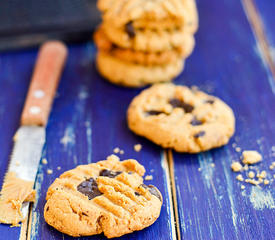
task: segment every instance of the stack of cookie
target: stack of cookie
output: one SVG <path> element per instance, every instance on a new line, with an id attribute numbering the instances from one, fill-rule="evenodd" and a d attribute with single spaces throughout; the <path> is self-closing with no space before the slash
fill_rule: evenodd
<path id="1" fill-rule="evenodd" d="M 95 42 L 98 48 L 97 61 L 97 67 L 99 72 L 108 80 L 116 84 L 132 87 L 138 87 L 159 82 L 170 81 L 182 71 L 184 66 L 184 61 L 191 53 L 194 47 L 194 34 L 197 30 L 198 20 L 195 0 L 98 0 L 98 7 L 102 13 L 103 22 L 95 34 Z"/>

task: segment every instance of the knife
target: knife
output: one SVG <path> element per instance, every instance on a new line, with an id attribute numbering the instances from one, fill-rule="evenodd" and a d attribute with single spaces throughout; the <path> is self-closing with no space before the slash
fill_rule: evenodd
<path id="1" fill-rule="evenodd" d="M 26 217 L 29 211 L 29 203 L 24 201 L 33 201 L 35 198 L 34 190 L 32 190 L 40 160 L 43 146 L 44 146 L 46 134 L 45 129 L 52 104 L 59 81 L 67 56 L 67 48 L 61 41 L 50 41 L 43 44 L 40 49 L 25 103 L 21 117 L 21 124 L 14 137 L 14 146 L 9 165 L 4 181 L 1 192 L 0 203 L 0 222 L 8 224 L 16 225 Z M 24 202 L 22 208 L 21 207 L 22 202 Z"/>

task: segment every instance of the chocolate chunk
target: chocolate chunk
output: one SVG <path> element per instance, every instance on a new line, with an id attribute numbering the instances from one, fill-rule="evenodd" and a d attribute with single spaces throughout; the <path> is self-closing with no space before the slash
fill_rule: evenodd
<path id="1" fill-rule="evenodd" d="M 82 212 L 82 215 L 87 216 L 89 216 L 84 212 Z"/>
<path id="2" fill-rule="evenodd" d="M 125 25 L 125 30 L 130 38 L 134 38 L 136 34 L 135 31 L 133 24 L 133 22 L 131 21 L 129 22 Z"/>
<path id="3" fill-rule="evenodd" d="M 114 171 L 110 170 L 104 169 L 100 171 L 99 176 L 114 178 L 118 175 L 122 173 L 122 171 Z"/>
<path id="4" fill-rule="evenodd" d="M 158 115 L 162 113 L 163 113 L 165 112 L 154 110 L 149 110 L 151 111 L 147 111 L 146 114 L 149 115 Z"/>
<path id="5" fill-rule="evenodd" d="M 47 211 L 49 211 L 49 205 L 46 210 Z"/>
<path id="6" fill-rule="evenodd" d="M 182 101 L 178 99 L 174 98 L 175 99 L 170 99 L 169 102 L 172 106 L 174 108 L 180 108 L 184 109 L 185 112 L 188 113 L 192 112 L 194 108 L 193 106 Z"/>
<path id="7" fill-rule="evenodd" d="M 152 185 L 148 185 L 148 186 L 144 184 L 141 185 L 141 186 L 146 189 L 148 189 L 151 194 L 155 196 L 162 202 L 162 197 L 159 192 L 159 191 L 156 187 Z"/>
<path id="8" fill-rule="evenodd" d="M 138 192 L 135 192 L 136 197 L 137 196 L 141 196 L 140 195 Z"/>
<path id="9" fill-rule="evenodd" d="M 194 116 L 194 117 L 190 123 L 192 124 L 190 125 L 196 126 L 204 124 Z"/>
<path id="10" fill-rule="evenodd" d="M 204 102 L 206 103 L 213 104 L 215 101 L 216 100 L 210 99 L 209 99 Z"/>
<path id="11" fill-rule="evenodd" d="M 193 136 L 196 138 L 197 138 L 201 137 L 205 135 L 205 131 L 201 131 L 197 133 Z"/>
<path id="12" fill-rule="evenodd" d="M 93 177 L 82 182 L 77 186 L 77 190 L 83 194 L 87 196 L 88 196 L 89 200 L 93 199 L 94 198 L 103 194 L 99 191 L 97 183 Z"/>

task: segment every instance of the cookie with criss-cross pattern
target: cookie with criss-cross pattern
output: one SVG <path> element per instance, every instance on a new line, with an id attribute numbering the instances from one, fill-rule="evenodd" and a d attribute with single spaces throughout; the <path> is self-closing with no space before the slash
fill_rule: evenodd
<path id="1" fill-rule="evenodd" d="M 235 129 L 235 121 L 234 114 L 230 107 L 217 97 L 211 96 L 203 92 L 183 86 L 179 86 L 167 83 L 168 84 L 157 84 L 143 91 L 133 99 L 128 109 L 128 125 L 131 130 L 137 134 L 145 137 L 157 144 L 165 148 L 172 148 L 180 152 L 196 153 L 204 151 L 227 144 L 229 140 L 234 133 Z"/>
<path id="2" fill-rule="evenodd" d="M 117 237 L 139 230 L 149 226 L 154 223 L 159 216 L 162 204 L 162 196 L 158 189 L 152 185 L 148 185 L 143 184 L 144 167 L 135 160 L 131 159 L 122 161 L 115 155 L 111 155 L 106 160 L 86 165 L 81 165 L 64 173 L 58 178 L 54 182 L 48 189 L 44 211 L 44 216 L 47 223 L 63 233 L 73 236 L 88 236 L 103 233 L 107 238 Z"/>

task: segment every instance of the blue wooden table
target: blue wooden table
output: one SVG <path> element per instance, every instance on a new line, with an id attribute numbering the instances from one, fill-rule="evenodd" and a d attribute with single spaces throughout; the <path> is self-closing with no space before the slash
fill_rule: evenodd
<path id="1" fill-rule="evenodd" d="M 34 205 L 30 223 L 27 228 L 30 239 L 73 239 L 48 226 L 43 219 L 43 210 L 47 188 L 59 174 L 80 164 L 85 164 L 104 159 L 117 147 L 124 150 L 123 159 L 134 158 L 140 161 L 147 168 L 147 174 L 153 176 L 153 180 L 147 182 L 158 186 L 164 197 L 164 202 L 160 217 L 151 227 L 120 239 L 275 239 L 275 180 L 268 185 L 259 188 L 236 180 L 236 174 L 230 170 L 231 162 L 239 159 L 241 154 L 234 149 L 235 144 L 241 148 L 258 150 L 263 156 L 263 162 L 257 165 L 256 169 L 267 170 L 268 178 L 272 178 L 275 171 L 268 168 L 275 159 L 274 145 L 275 137 L 275 2 L 270 0 L 213 0 L 209 1 L 197 0 L 200 19 L 200 27 L 196 37 L 197 44 L 194 53 L 187 61 L 185 71 L 174 81 L 179 84 L 197 85 L 200 89 L 223 99 L 233 108 L 236 116 L 236 133 L 227 146 L 200 154 L 178 154 L 161 148 L 142 138 L 136 136 L 127 129 L 126 120 L 126 110 L 132 98 L 141 91 L 114 86 L 103 80 L 96 71 L 94 62 L 96 49 L 92 43 L 70 46 L 68 61 L 56 96 L 47 128 L 47 137 L 42 158 L 46 158 L 49 164 L 40 164 L 35 185 L 37 192 L 37 201 Z M 2 182 L 12 148 L 12 138 L 19 124 L 19 120 L 36 56 L 37 49 L 0 54 L 0 181 Z M 18 239 L 21 229 L 0 224 L 0 239 Z M 138 153 L 132 148 L 137 142 L 143 145 L 142 151 Z M 103 235 L 77 239 L 105 239 Z M 48 169 L 54 170 L 52 174 L 47 173 Z M 245 185 L 245 189 L 241 189 L 241 185 Z"/>

